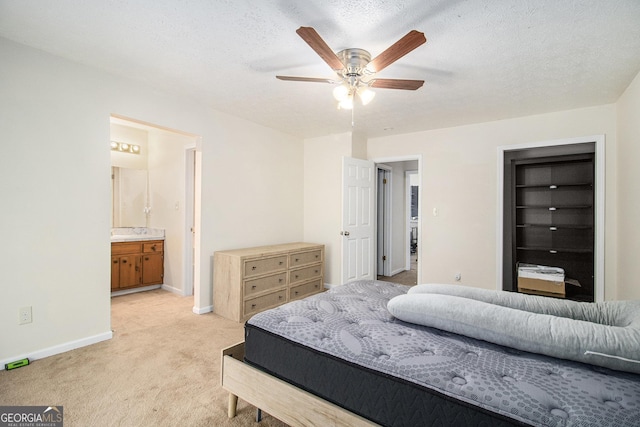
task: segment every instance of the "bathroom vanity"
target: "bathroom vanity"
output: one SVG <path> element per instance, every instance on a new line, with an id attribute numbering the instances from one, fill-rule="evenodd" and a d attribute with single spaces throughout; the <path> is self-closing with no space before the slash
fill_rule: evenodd
<path id="1" fill-rule="evenodd" d="M 112 230 L 111 241 L 111 292 L 163 284 L 164 272 L 164 230 L 140 228 L 123 229 L 119 228 Z"/>

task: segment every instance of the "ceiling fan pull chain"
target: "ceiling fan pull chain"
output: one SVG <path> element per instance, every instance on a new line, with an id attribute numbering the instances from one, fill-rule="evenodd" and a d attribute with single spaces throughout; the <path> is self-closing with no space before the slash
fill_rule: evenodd
<path id="1" fill-rule="evenodd" d="M 353 129 L 355 125 L 354 115 L 355 105 L 355 103 L 354 102 L 354 106 L 351 110 L 351 125 Z"/>

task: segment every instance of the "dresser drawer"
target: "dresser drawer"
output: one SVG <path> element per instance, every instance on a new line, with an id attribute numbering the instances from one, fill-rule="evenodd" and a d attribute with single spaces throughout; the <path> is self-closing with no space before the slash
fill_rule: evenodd
<path id="1" fill-rule="evenodd" d="M 244 294 L 245 298 L 258 294 L 271 289 L 274 289 L 285 286 L 287 277 L 286 272 L 283 272 L 278 274 L 245 281 L 244 284 Z"/>
<path id="2" fill-rule="evenodd" d="M 155 241 L 151 242 L 147 242 L 143 243 L 143 252 L 146 253 L 158 253 L 163 252 L 163 241 Z"/>
<path id="3" fill-rule="evenodd" d="M 291 268 L 308 264 L 313 263 L 317 263 L 322 261 L 322 250 L 318 249 L 313 251 L 303 252 L 296 253 L 289 255 L 289 267 Z"/>
<path id="4" fill-rule="evenodd" d="M 281 255 L 281 256 L 249 260 L 245 261 L 244 268 L 244 276 L 247 277 L 280 271 L 287 269 L 287 255 Z"/>
<path id="5" fill-rule="evenodd" d="M 113 255 L 138 254 L 141 252 L 142 244 L 138 242 L 127 242 L 123 243 L 117 242 L 119 243 L 111 243 L 111 253 Z"/>
<path id="6" fill-rule="evenodd" d="M 316 264 L 310 266 L 290 271 L 289 279 L 289 283 L 292 284 L 299 282 L 305 281 L 311 279 L 322 276 L 322 264 Z"/>
<path id="7" fill-rule="evenodd" d="M 294 300 L 299 299 L 312 294 L 322 291 L 324 286 L 321 279 L 317 279 L 310 282 L 300 285 L 292 287 L 290 291 L 290 300 Z"/>
<path id="8" fill-rule="evenodd" d="M 247 300 L 244 303 L 244 316 L 251 315 L 269 308 L 274 307 L 283 303 L 287 301 L 287 289 L 282 290 L 259 297 Z"/>

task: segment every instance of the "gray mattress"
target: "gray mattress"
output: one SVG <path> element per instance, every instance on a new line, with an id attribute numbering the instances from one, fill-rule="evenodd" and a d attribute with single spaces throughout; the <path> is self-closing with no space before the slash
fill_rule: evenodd
<path id="1" fill-rule="evenodd" d="M 585 364 L 517 350 L 436 329 L 403 322 L 393 317 L 387 309 L 387 302 L 393 297 L 407 292 L 408 287 L 377 281 L 359 281 L 336 287 L 328 291 L 257 314 L 246 323 L 248 327 L 312 351 L 314 355 L 324 355 L 328 359 L 361 368 L 363 372 L 379 373 L 381 387 L 388 387 L 383 380 L 396 379 L 412 386 L 410 393 L 424 393 L 441 397 L 448 402 L 459 402 L 462 408 L 475 408 L 479 413 L 494 414 L 499 418 L 530 425 L 551 426 L 640 426 L 640 376 Z M 308 376 L 327 376 L 328 372 L 315 372 L 313 366 L 307 366 Z M 313 386 L 307 386 L 304 379 L 298 385 L 314 393 Z M 246 345 L 250 349 L 250 335 Z M 270 366 L 261 366 L 269 372 Z"/>

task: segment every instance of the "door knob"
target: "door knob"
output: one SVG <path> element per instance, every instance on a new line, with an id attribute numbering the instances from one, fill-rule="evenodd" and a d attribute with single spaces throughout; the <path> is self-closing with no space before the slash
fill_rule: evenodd
<path id="1" fill-rule="evenodd" d="M 349 236 L 350 234 L 350 232 L 348 231 L 341 231 L 340 234 L 345 236 Z"/>

